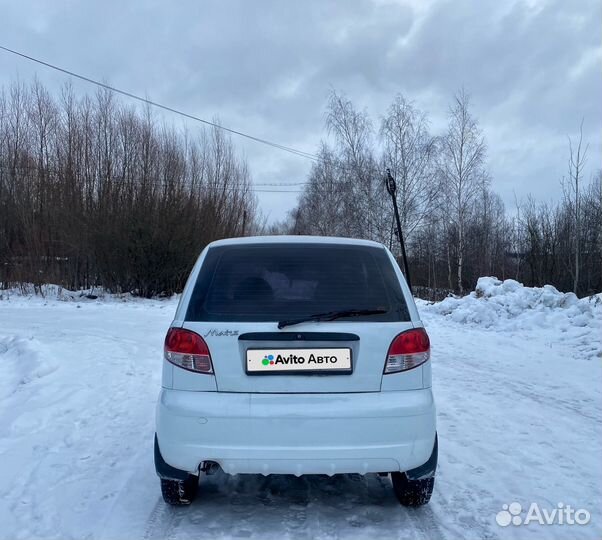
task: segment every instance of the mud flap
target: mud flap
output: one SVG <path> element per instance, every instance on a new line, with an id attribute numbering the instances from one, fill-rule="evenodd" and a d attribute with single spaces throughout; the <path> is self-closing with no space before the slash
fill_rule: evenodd
<path id="1" fill-rule="evenodd" d="M 190 473 L 171 466 L 164 461 L 159 448 L 156 434 L 155 433 L 154 442 L 154 460 L 156 472 L 159 477 L 163 479 L 179 480 L 183 481 L 188 479 Z"/>

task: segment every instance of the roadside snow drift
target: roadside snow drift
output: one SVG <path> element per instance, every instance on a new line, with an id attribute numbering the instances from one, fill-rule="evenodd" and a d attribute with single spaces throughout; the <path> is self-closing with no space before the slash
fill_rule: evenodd
<path id="1" fill-rule="evenodd" d="M 5 399 L 15 393 L 23 386 L 28 384 L 37 379 L 47 375 L 56 369 L 56 365 L 48 358 L 40 357 L 36 349 L 36 345 L 30 340 L 17 337 L 0 337 L 0 400 Z"/>
<path id="2" fill-rule="evenodd" d="M 481 277 L 478 281 L 474 292 L 462 298 L 449 297 L 436 304 L 419 303 L 424 311 L 442 315 L 457 323 L 466 323 L 507 332 L 519 330 L 527 332 L 552 332 L 557 338 L 572 343 L 577 352 L 587 358 L 602 357 L 602 301 L 598 295 L 587 298 L 579 299 L 574 293 L 561 293 L 554 287 L 549 285 L 539 288 L 529 288 L 512 279 L 501 281 L 493 277 Z"/>
<path id="3" fill-rule="evenodd" d="M 517 281 L 510 279 L 502 281 L 492 277 L 483 277 L 478 280 L 475 291 L 464 297 L 450 297 L 432 306 L 431 310 L 442 315 L 450 316 L 453 321 L 463 323 L 472 322 L 488 327 L 498 324 L 507 329 L 524 328 L 548 327 L 558 323 L 577 327 L 592 326 L 595 321 L 595 305 L 598 301 L 587 298 L 580 300 L 572 293 L 562 293 L 549 284 L 541 288 L 527 288 Z"/>
<path id="4" fill-rule="evenodd" d="M 172 509 L 162 503 L 152 458 L 155 403 L 160 384 L 162 341 L 178 302 L 174 299 L 152 301 L 115 297 L 90 290 L 84 295 L 46 286 L 43 297 L 4 292 L 0 301 L 0 539 L 212 539 L 217 538 L 280 539 L 410 538 L 415 539 L 598 538 L 602 537 L 602 369 L 600 357 L 602 302 L 563 294 L 550 287 L 528 289 L 514 281 L 482 277 L 475 292 L 461 299 L 449 298 L 437 304 L 417 302 L 432 343 L 433 382 L 438 411 L 439 465 L 432 503 L 416 510 L 399 507 L 387 477 L 350 475 L 330 477 L 228 476 L 221 473 L 201 478 L 200 497 L 188 508 Z M 549 513 L 562 504 L 591 513 L 588 525 L 497 525 L 496 516 L 514 502 L 520 504 L 524 512 L 534 502 Z"/>

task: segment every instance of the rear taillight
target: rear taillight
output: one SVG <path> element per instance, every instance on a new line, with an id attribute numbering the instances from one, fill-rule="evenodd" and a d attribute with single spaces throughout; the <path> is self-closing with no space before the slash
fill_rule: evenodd
<path id="1" fill-rule="evenodd" d="M 209 350 L 206 343 L 201 336 L 189 330 L 171 327 L 168 332 L 165 339 L 164 352 L 165 359 L 176 366 L 192 371 L 200 373 L 213 373 L 211 358 Z"/>
<path id="2" fill-rule="evenodd" d="M 426 332 L 423 328 L 418 328 L 403 332 L 395 337 L 389 348 L 385 364 L 384 373 L 395 373 L 408 370 L 419 366 L 427 361 L 430 356 L 430 344 L 428 336 Z"/>

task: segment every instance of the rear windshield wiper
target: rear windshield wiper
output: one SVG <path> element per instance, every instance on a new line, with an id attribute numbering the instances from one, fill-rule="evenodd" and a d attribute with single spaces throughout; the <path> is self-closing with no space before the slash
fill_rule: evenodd
<path id="1" fill-rule="evenodd" d="M 294 319 L 284 320 L 278 322 L 278 328 L 281 329 L 287 326 L 299 324 L 303 322 L 314 321 L 330 321 L 341 318 L 368 315 L 384 314 L 388 310 L 380 309 L 349 309 L 345 310 L 333 311 L 310 315 Z"/>

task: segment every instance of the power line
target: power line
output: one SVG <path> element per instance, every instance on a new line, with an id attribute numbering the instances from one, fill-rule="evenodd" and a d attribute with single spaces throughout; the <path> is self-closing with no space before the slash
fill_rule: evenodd
<path id="1" fill-rule="evenodd" d="M 208 191 L 215 190 L 238 191 L 273 193 L 305 193 L 305 189 L 256 189 L 259 188 L 270 188 L 274 187 L 289 188 L 295 188 L 308 186 L 313 183 L 310 181 L 292 182 L 288 183 L 283 182 L 265 183 L 252 183 L 248 186 L 210 186 L 203 182 L 197 183 L 190 182 L 185 179 L 179 179 L 171 182 L 155 178 L 143 181 L 139 179 L 127 179 L 117 176 L 112 176 L 110 180 L 101 179 L 96 175 L 95 181 L 106 181 L 117 184 L 122 183 L 128 184 L 166 186 L 170 185 L 177 186 L 187 185 L 189 187 L 193 186 L 197 189 Z M 0 171 L 5 171 L 10 173 L 18 170 L 38 173 L 51 174 L 61 178 L 67 171 L 48 165 L 30 165 L 21 163 L 10 166 L 5 164 L 0 163 Z M 327 190 L 321 189 L 321 193 L 325 194 L 337 192 L 339 188 L 333 187 Z M 352 171 L 353 170 L 342 165 L 332 164 L 337 168 L 344 171 Z"/>
<path id="2" fill-rule="evenodd" d="M 132 93 L 117 88 L 50 63 L 33 57 L 23 53 L 4 46 L 0 44 L 0 49 L 23 58 L 68 75 L 111 91 L 152 106 L 193 120 L 247 139 L 279 149 L 314 161 L 319 160 L 316 155 L 264 139 L 233 129 L 222 126 L 214 122 L 209 121 L 196 116 L 142 97 Z"/>
<path id="3" fill-rule="evenodd" d="M 301 186 L 309 184 L 309 181 L 303 181 L 303 182 L 279 183 L 253 183 L 254 186 L 262 187 L 267 186 L 276 187 Z"/>
<path id="4" fill-rule="evenodd" d="M 182 111 L 153 101 L 123 90 L 117 88 L 69 70 L 9 48 L 0 44 L 0 49 L 23 58 L 105 89 L 115 93 L 120 94 L 146 104 L 181 116 L 247 139 L 279 149 L 310 160 L 314 162 L 319 162 L 323 159 L 317 155 L 291 147 L 283 145 L 264 139 L 230 128 L 221 125 Z M 330 162 L 326 165 L 340 171 L 355 174 L 358 172 L 355 168 L 338 163 Z M 297 185 L 301 186 L 309 184 L 309 182 L 301 182 L 294 184 L 264 184 L 267 186 L 280 186 L 285 187 L 291 185 Z M 298 193 L 303 191 L 289 191 Z"/>
<path id="5" fill-rule="evenodd" d="M 145 181 L 138 179 L 125 179 L 121 177 L 114 176 L 109 180 L 97 176 L 92 181 L 96 183 L 105 183 L 119 185 L 140 186 L 151 185 L 159 187 L 171 186 L 175 188 L 186 187 L 203 192 L 247 192 L 270 193 L 304 193 L 303 189 L 263 189 L 263 187 L 293 187 L 307 184 L 307 182 L 300 182 L 288 184 L 284 183 L 276 183 L 254 184 L 247 186 L 225 186 L 209 185 L 205 182 L 190 182 L 185 179 L 180 179 L 172 181 L 166 181 L 159 179 L 149 179 Z M 0 171 L 5 171 L 8 173 L 15 171 L 25 171 L 37 173 L 41 172 L 59 177 L 63 177 L 65 171 L 47 166 L 34 166 L 21 164 L 10 166 L 0 163 Z"/>

